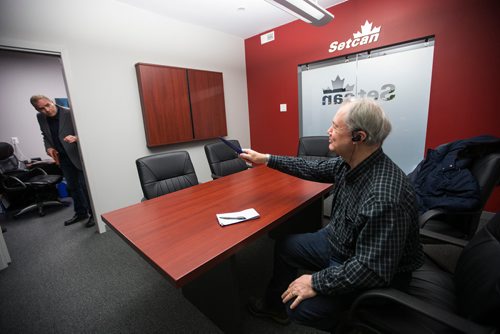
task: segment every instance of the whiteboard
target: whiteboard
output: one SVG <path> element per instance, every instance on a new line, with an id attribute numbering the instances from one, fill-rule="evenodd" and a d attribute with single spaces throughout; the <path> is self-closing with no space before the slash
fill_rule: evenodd
<path id="1" fill-rule="evenodd" d="M 337 110 L 344 99 L 350 96 L 367 96 L 377 100 L 386 113 L 392 124 L 392 131 L 382 146 L 384 151 L 405 173 L 410 173 L 424 157 L 424 153 L 428 114 L 434 45 L 432 40 L 349 56 L 335 59 L 326 62 L 299 66 L 300 118 L 300 136 L 325 135 Z"/>

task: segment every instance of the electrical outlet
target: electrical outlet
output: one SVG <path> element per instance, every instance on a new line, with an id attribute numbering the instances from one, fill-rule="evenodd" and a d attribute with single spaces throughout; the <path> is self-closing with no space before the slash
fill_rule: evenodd
<path id="1" fill-rule="evenodd" d="M 280 112 L 286 112 L 287 110 L 287 104 L 280 104 Z"/>
<path id="2" fill-rule="evenodd" d="M 19 144 L 19 140 L 18 137 L 11 137 L 12 144 Z"/>

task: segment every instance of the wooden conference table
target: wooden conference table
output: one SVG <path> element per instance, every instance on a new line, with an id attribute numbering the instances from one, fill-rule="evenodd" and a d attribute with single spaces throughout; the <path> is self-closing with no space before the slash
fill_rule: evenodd
<path id="1" fill-rule="evenodd" d="M 237 283 L 233 276 L 234 266 L 234 254 L 246 245 L 282 223 L 298 215 L 308 214 L 305 223 L 320 226 L 322 217 L 322 197 L 332 188 L 331 184 L 318 183 L 304 180 L 282 173 L 264 166 L 260 166 L 212 181 L 201 184 L 107 213 L 102 215 L 103 220 L 155 268 L 176 286 L 182 288 L 185 296 L 222 329 L 227 332 L 236 332 L 241 318 Z M 217 223 L 216 214 L 239 211 L 253 207 L 261 216 L 257 219 L 223 227 Z"/>

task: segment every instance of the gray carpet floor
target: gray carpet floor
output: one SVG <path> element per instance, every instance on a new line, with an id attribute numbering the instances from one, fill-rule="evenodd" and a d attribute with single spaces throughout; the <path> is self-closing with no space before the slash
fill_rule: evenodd
<path id="1" fill-rule="evenodd" d="M 0 271 L 0 333 L 222 333 L 217 327 L 184 298 L 180 290 L 176 289 L 112 231 L 99 235 L 94 228 L 86 228 L 80 223 L 65 227 L 62 222 L 72 216 L 72 208 L 50 208 L 45 217 L 39 217 L 35 214 L 27 214 L 16 220 L 9 219 L 0 213 L 0 224 L 8 228 L 4 236 L 12 261 L 8 268 Z M 237 264 L 242 300 L 251 295 L 261 294 L 271 273 L 272 241 L 265 237 L 256 241 L 237 255 Z M 294 324 L 283 326 L 253 317 L 244 311 L 242 333 L 322 333 L 315 330 Z"/>

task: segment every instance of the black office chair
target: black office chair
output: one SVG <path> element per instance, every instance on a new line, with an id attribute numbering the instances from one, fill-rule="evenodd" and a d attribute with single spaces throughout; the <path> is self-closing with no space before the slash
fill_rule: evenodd
<path id="1" fill-rule="evenodd" d="M 329 150 L 329 140 L 328 136 L 305 136 L 300 138 L 299 137 L 298 151 L 297 156 L 303 158 L 307 160 L 327 160 L 333 158 L 337 156 L 337 154 Z M 329 217 L 332 209 L 333 195 L 329 195 L 325 196 L 324 202 L 324 206 L 323 210 L 325 216 Z"/>
<path id="2" fill-rule="evenodd" d="M 469 239 L 473 236 L 477 229 L 483 209 L 495 187 L 500 181 L 500 153 L 490 153 L 473 160 L 469 169 L 477 181 L 480 189 L 479 200 L 479 206 L 475 210 L 459 212 L 438 208 L 429 210 L 422 214 L 419 219 L 422 228 L 459 238 L 465 239 Z"/>
<path id="3" fill-rule="evenodd" d="M 466 246 L 461 253 L 453 275 L 443 270 L 427 257 L 425 265 L 414 272 L 407 293 L 391 288 L 383 289 L 369 290 L 358 297 L 352 305 L 348 322 L 341 327 L 341 333 L 416 333 L 420 334 L 433 333 L 498 333 L 500 326 L 500 213 L 497 213 L 469 242 L 459 239 L 447 239 L 458 246 Z M 432 232 L 426 231 L 426 237 L 435 237 Z"/>
<path id="4" fill-rule="evenodd" d="M 236 152 L 222 142 L 216 142 L 204 146 L 205 152 L 210 167 L 212 179 L 215 179 L 245 170 L 250 167 L 240 158 Z M 237 140 L 227 140 L 236 146 L 241 147 Z"/>
<path id="5" fill-rule="evenodd" d="M 169 193 L 193 186 L 198 184 L 198 180 L 188 152 L 186 151 L 178 151 L 153 155 L 140 158 L 136 160 L 136 164 L 143 193 L 145 199 L 151 199 Z"/>
<path id="6" fill-rule="evenodd" d="M 48 206 L 66 206 L 69 204 L 59 200 L 57 196 L 56 184 L 62 181 L 62 175 L 48 175 L 42 168 L 35 168 L 29 169 L 21 162 L 17 158 L 14 154 L 14 148 L 8 143 L 0 142 L 0 191 L 5 195 L 8 202 L 14 207 L 19 203 L 30 203 L 14 214 L 14 219 L 20 215 L 36 209 L 40 216 L 44 216 L 45 212 L 44 208 Z"/>
<path id="7" fill-rule="evenodd" d="M 307 136 L 299 138 L 298 151 L 297 156 L 309 160 L 326 160 L 337 156 L 335 153 L 329 150 L 329 145 L 328 136 Z"/>

